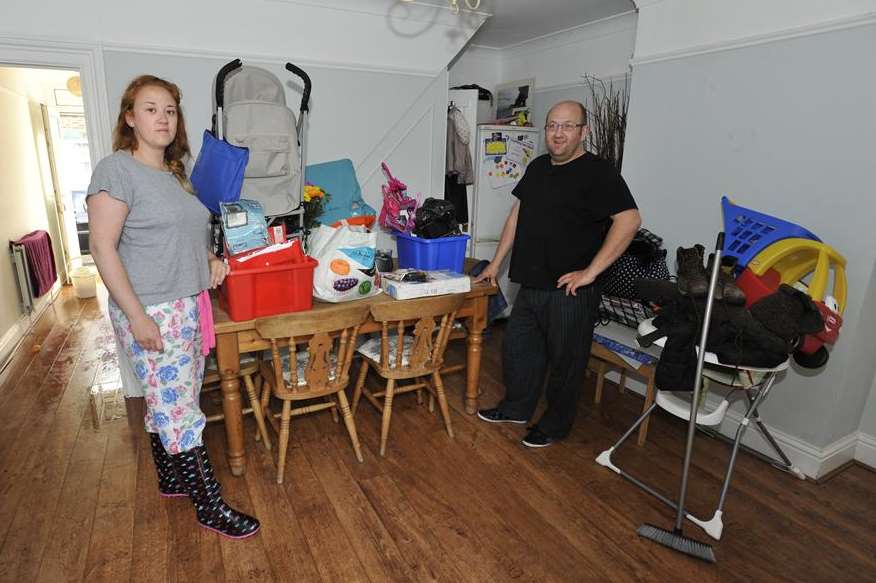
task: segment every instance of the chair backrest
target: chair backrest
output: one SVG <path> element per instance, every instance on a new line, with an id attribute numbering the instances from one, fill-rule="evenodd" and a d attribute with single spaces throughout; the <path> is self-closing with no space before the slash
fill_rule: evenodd
<path id="1" fill-rule="evenodd" d="M 369 305 L 358 303 L 323 311 L 310 311 L 257 319 L 255 323 L 256 330 L 261 337 L 270 341 L 275 385 L 277 389 L 284 387 L 287 392 L 300 394 L 298 396 L 329 394 L 345 387 L 349 379 L 349 370 L 360 326 L 369 316 Z M 298 345 L 306 342 L 308 355 L 300 376 L 298 367 Z M 288 345 L 289 355 L 289 382 L 285 382 L 283 373 L 284 369 L 280 349 Z"/>
<path id="2" fill-rule="evenodd" d="M 444 353 L 456 315 L 465 299 L 465 294 L 448 295 L 379 303 L 371 305 L 371 314 L 375 321 L 381 323 L 381 369 L 385 371 L 395 371 L 403 369 L 411 372 L 430 373 L 442 366 Z M 404 330 L 409 327 L 413 327 L 413 338 L 406 365 L 403 361 L 404 347 Z M 389 331 L 395 331 L 397 337 L 394 358 L 390 359 Z M 439 320 L 436 335 L 436 318 Z"/>

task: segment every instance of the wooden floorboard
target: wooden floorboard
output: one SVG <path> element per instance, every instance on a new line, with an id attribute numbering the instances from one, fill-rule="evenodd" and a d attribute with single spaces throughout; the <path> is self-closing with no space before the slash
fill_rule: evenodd
<path id="1" fill-rule="evenodd" d="M 767 581 L 876 582 L 876 473 L 855 465 L 824 483 L 803 482 L 746 454 L 740 455 L 725 510 L 724 538 L 717 543 L 689 524 L 685 534 L 713 544 L 719 563 L 709 566 L 644 540 L 634 532 L 645 521 L 669 528 L 674 514 L 657 500 L 593 461 L 635 420 L 643 402 L 633 394 L 619 395 L 609 382 L 601 406 L 592 408 L 593 381 L 588 379 L 573 434 L 549 448 L 532 452 L 519 444 L 526 427 L 486 424 L 463 413 L 463 373 L 445 377 L 455 435 L 450 440 L 439 414 L 417 404 L 413 393 L 396 399 L 386 458 L 379 457 L 380 413 L 363 400 L 356 417 L 365 463 L 357 462 L 343 424 L 335 424 L 327 413 L 293 419 L 284 485 L 276 484 L 276 435 L 272 452 L 256 441 L 253 419 L 245 419 L 248 472 L 243 478 L 232 477 L 223 454 L 224 436 L 221 422 L 209 424 L 204 437 L 228 502 L 262 519 L 261 533 L 243 541 L 227 540 L 198 526 L 189 500 L 160 498 L 148 440 L 142 425 L 143 401 L 128 400 L 126 416 L 94 427 L 87 391 L 112 345 L 94 301 L 78 301 L 68 288 L 42 316 L 0 376 L 0 581 L 299 582 L 392 582 Z M 653 420 L 645 448 L 629 443 L 614 456 L 614 462 L 674 497 L 681 464 L 685 424 L 658 411 Z M 694 513 L 709 517 L 716 503 L 730 446 L 704 435 L 697 439 L 688 506 Z M 501 324 L 484 337 L 481 403 L 490 406 L 501 398 Z M 465 343 L 452 343 L 447 360 L 462 362 Z"/>

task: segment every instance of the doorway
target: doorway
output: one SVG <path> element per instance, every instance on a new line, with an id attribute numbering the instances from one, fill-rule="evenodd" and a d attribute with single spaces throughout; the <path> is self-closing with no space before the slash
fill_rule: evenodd
<path id="1" fill-rule="evenodd" d="M 91 159 L 79 70 L 38 67 L 0 66 L 0 87 L 19 104 L 17 127 L 31 129 L 32 137 L 29 141 L 22 131 L 13 147 L 34 150 L 24 154 L 33 163 L 23 165 L 16 170 L 22 173 L 16 182 L 26 186 L 14 196 L 26 198 L 16 207 L 34 209 L 45 206 L 45 221 L 31 215 L 26 217 L 9 216 L 10 220 L 33 225 L 45 224 L 51 238 L 57 270 L 62 282 L 68 281 L 67 267 L 90 261 L 88 245 L 88 222 L 85 210 L 85 196 L 91 172 Z"/>

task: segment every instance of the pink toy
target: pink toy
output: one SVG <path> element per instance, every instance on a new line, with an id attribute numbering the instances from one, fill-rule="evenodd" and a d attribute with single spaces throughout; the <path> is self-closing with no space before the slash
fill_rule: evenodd
<path id="1" fill-rule="evenodd" d="M 382 186 L 383 202 L 379 217 L 379 224 L 384 228 L 410 234 L 414 226 L 415 211 L 418 205 L 418 201 L 407 195 L 407 186 L 392 175 L 386 163 L 382 162 L 381 166 L 388 182 Z"/>

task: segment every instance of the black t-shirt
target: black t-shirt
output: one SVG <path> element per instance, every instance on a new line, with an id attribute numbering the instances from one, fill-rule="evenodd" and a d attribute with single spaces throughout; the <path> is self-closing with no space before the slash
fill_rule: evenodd
<path id="1" fill-rule="evenodd" d="M 582 157 L 562 165 L 553 165 L 548 154 L 537 157 L 530 163 L 523 177 L 512 192 L 520 201 L 520 205 L 509 274 L 511 280 L 525 286 L 546 289 L 556 288 L 557 279 L 565 273 L 586 268 L 599 250 L 612 223 L 611 216 L 626 210 L 638 208 L 625 182 L 611 163 L 586 152 Z"/>

